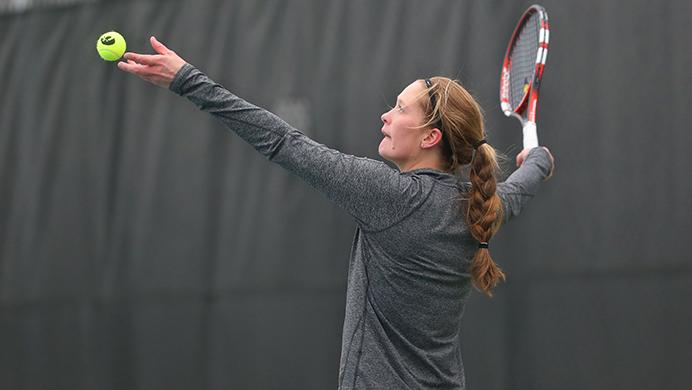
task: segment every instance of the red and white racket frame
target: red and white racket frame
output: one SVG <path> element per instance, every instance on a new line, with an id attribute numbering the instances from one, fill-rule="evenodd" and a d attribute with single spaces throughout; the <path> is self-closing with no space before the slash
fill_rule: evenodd
<path id="1" fill-rule="evenodd" d="M 549 40 L 549 26 L 547 13 L 543 7 L 539 5 L 532 5 L 524 13 L 516 26 L 508 45 L 503 62 L 500 84 L 500 96 L 501 108 L 506 116 L 513 116 L 521 122 L 523 131 L 523 145 L 525 149 L 538 146 L 538 142 L 536 128 L 536 110 L 541 79 L 543 74 L 548 50 Z M 521 28 L 529 17 L 535 13 L 538 13 L 540 22 L 539 41 L 539 45 L 536 56 L 534 77 L 529 86 L 529 90 L 517 107 L 512 107 L 509 100 L 510 80 L 510 71 L 511 65 L 509 57 L 512 46 Z M 527 110 L 526 117 L 522 116 Z"/>

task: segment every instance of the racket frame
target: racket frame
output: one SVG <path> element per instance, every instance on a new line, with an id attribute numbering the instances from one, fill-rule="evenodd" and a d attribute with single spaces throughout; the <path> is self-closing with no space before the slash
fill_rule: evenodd
<path id="1" fill-rule="evenodd" d="M 536 131 L 536 114 L 540 85 L 546 61 L 549 43 L 549 25 L 547 12 L 542 6 L 534 4 L 524 12 L 513 32 L 505 53 L 502 68 L 500 84 L 500 96 L 501 108 L 507 117 L 512 116 L 518 119 L 522 125 L 524 136 L 524 148 L 538 146 Z M 538 48 L 534 68 L 533 77 L 520 103 L 515 107 L 511 106 L 509 97 L 510 91 L 510 76 L 511 66 L 510 57 L 515 42 L 525 24 L 532 15 L 538 13 L 540 27 L 538 37 Z"/>

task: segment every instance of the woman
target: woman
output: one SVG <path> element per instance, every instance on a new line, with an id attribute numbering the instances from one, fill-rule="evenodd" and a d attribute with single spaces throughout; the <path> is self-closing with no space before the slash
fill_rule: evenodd
<path id="1" fill-rule="evenodd" d="M 339 378 L 339 389 L 464 389 L 464 373 L 461 359 L 459 330 L 464 304 L 472 284 L 487 295 L 505 275 L 490 257 L 488 243 L 502 222 L 517 214 L 552 172 L 552 157 L 545 147 L 524 150 L 517 157 L 519 168 L 506 182 L 496 185 L 495 173 L 497 166 L 494 149 L 486 143 L 481 109 L 474 99 L 457 83 L 442 77 L 414 81 L 401 92 L 394 107 L 381 116 L 383 138 L 379 146 L 379 155 L 397 165 L 396 170 L 381 162 L 347 155 L 316 143 L 274 115 L 235 96 L 200 72 L 152 37 L 151 43 L 157 55 L 127 54 L 117 67 L 188 98 L 201 109 L 214 115 L 267 158 L 299 176 L 347 211 L 356 219 L 358 225 L 350 259 L 346 308 Z M 460 181 L 454 173 L 469 165 L 470 182 Z"/>

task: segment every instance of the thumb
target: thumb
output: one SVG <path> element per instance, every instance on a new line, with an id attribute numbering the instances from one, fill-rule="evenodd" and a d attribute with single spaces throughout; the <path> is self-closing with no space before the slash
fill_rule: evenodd
<path id="1" fill-rule="evenodd" d="M 159 54 L 166 54 L 170 51 L 164 44 L 160 42 L 153 36 L 150 37 L 150 42 L 153 49 Z"/>

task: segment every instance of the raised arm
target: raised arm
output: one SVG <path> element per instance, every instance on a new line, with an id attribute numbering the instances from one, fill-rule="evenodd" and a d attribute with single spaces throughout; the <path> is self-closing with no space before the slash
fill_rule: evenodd
<path id="1" fill-rule="evenodd" d="M 275 115 L 236 96 L 189 64 L 152 37 L 151 43 L 158 55 L 125 54 L 126 62 L 117 64 L 120 69 L 135 74 L 152 83 L 164 87 L 187 98 L 201 109 L 216 117 L 268 159 L 282 166 L 303 179 L 355 217 L 362 227 L 372 230 L 382 229 L 402 219 L 423 201 L 429 190 L 415 176 L 403 174 L 381 162 L 353 156 L 331 149 L 312 140 Z"/>
<path id="2" fill-rule="evenodd" d="M 517 164 L 521 166 L 508 177 L 506 181 L 498 184 L 497 191 L 503 202 L 505 223 L 513 217 L 519 215 L 521 211 L 531 198 L 536 194 L 541 183 L 551 177 L 554 166 L 553 158 L 547 148 L 541 147 L 536 147 L 529 150 L 525 150 L 517 156 Z"/>

